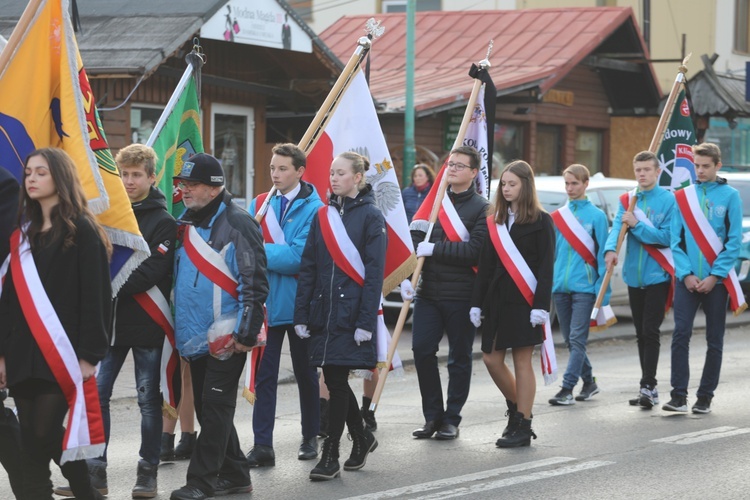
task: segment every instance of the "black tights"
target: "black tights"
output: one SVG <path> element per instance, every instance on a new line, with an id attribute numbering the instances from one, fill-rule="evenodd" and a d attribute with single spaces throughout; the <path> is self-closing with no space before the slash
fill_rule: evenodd
<path id="1" fill-rule="evenodd" d="M 49 462 L 53 460 L 59 465 L 64 434 L 63 422 L 68 409 L 68 405 L 62 393 L 43 393 L 32 391 L 27 394 L 14 391 L 14 399 L 17 407 L 21 433 L 22 450 L 21 457 L 24 469 L 23 498 L 27 500 L 43 499 L 48 500 L 52 499 L 52 486 Z M 62 474 L 68 479 L 74 495 L 79 499 L 92 499 L 91 485 L 85 460 L 67 462 L 60 467 Z"/>
<path id="2" fill-rule="evenodd" d="M 334 442 L 339 442 L 343 432 L 345 422 L 350 432 L 360 434 L 364 432 L 363 423 L 358 404 L 357 399 L 349 385 L 349 368 L 345 367 L 327 365 L 322 368 L 330 396 L 329 403 L 329 426 L 328 435 Z"/>

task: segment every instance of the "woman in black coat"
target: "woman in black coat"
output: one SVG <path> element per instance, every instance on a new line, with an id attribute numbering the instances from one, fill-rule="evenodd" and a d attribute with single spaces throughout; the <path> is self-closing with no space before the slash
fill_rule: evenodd
<path id="1" fill-rule="evenodd" d="M 534 346 L 544 342 L 544 323 L 549 318 L 555 249 L 555 237 L 552 219 L 538 204 L 532 168 L 527 163 L 519 160 L 506 165 L 501 177 L 501 187 L 497 192 L 494 215 L 488 222 L 490 231 L 496 231 L 494 224 L 505 224 L 511 238 L 537 280 L 533 303 L 529 304 L 500 259 L 491 238 L 487 238 L 481 253 L 470 315 L 473 323 L 478 327 L 481 323 L 480 316 L 484 311 L 485 323 L 482 335 L 482 348 L 484 362 L 493 379 L 505 398 L 508 407 L 509 423 L 496 445 L 502 447 L 528 446 L 532 437 L 536 437 L 531 429 L 531 414 L 536 388 L 536 381 L 531 362 Z M 515 376 L 505 363 L 506 349 L 512 349 Z"/>
<path id="2" fill-rule="evenodd" d="M 111 287 L 108 261 L 111 247 L 106 235 L 90 212 L 72 159 L 62 149 L 46 148 L 31 152 L 25 163 L 19 212 L 19 226 L 22 238 L 27 239 L 42 286 L 78 359 L 78 365 L 84 382 L 94 375 L 96 364 L 106 355 L 111 319 Z M 8 270 L 0 298 L 0 388 L 9 387 L 16 404 L 21 428 L 25 499 L 50 498 L 52 494 L 49 464 L 50 460 L 60 463 L 64 435 L 63 420 L 69 408 L 67 400 L 36 340 L 23 310 L 17 290 L 21 278 Z M 91 485 L 85 460 L 66 461 L 61 469 L 77 498 L 103 498 Z"/>
<path id="3" fill-rule="evenodd" d="M 344 465 L 344 470 L 357 470 L 365 465 L 367 454 L 375 449 L 378 444 L 371 432 L 364 428 L 357 400 L 348 383 L 349 371 L 353 369 L 373 369 L 377 363 L 376 333 L 378 312 L 381 300 L 387 241 L 384 217 L 375 204 L 372 188 L 365 183 L 365 173 L 369 165 L 365 158 L 355 153 L 347 152 L 336 157 L 331 166 L 331 186 L 333 193 L 328 206 L 314 217 L 302 257 L 297 290 L 294 319 L 295 330 L 301 338 L 310 337 L 309 354 L 312 366 L 321 366 L 330 395 L 329 408 L 329 429 L 320 461 L 310 474 L 312 480 L 328 480 L 339 476 L 339 444 L 345 422 L 353 441 L 352 453 Z M 343 223 L 344 229 L 364 267 L 364 278 L 361 284 L 342 268 L 342 260 L 332 257 L 330 245 L 326 244 L 321 219 L 332 206 Z M 337 241 L 345 241 L 341 234 L 334 233 Z"/>

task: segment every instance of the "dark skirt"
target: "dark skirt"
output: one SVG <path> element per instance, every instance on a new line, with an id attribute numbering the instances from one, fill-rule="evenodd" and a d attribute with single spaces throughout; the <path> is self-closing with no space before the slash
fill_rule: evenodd
<path id="1" fill-rule="evenodd" d="M 494 350 L 502 350 L 517 347 L 525 347 L 538 345 L 544 342 L 544 331 L 543 326 L 533 327 L 530 322 L 531 307 L 526 304 L 507 304 L 503 307 L 493 309 L 490 313 L 494 317 L 487 323 L 487 327 L 482 329 L 482 352 L 490 353 Z M 497 325 L 496 329 L 490 325 Z"/>

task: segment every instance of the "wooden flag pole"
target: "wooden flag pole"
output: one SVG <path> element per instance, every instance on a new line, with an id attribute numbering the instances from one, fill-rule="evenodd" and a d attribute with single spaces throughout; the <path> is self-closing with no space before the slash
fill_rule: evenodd
<path id="1" fill-rule="evenodd" d="M 0 78 L 5 72 L 6 68 L 19 45 L 23 39 L 29 27 L 36 15 L 43 0 L 30 0 L 12 32 L 5 47 L 0 52 Z M 66 12 L 63 12 L 63 18 L 69 17 Z"/>
<path id="2" fill-rule="evenodd" d="M 379 378 L 370 405 L 370 411 L 376 410 L 390 369 L 398 342 L 403 329 L 412 300 L 404 300 L 392 337 L 389 347 L 385 366 L 380 369 Z M 452 148 L 455 149 L 463 144 L 464 138 L 473 113 L 482 84 L 481 80 L 475 78 L 459 131 Z M 431 210 L 428 229 L 424 241 L 429 241 L 444 197 L 448 187 L 446 171 L 444 172 Z M 419 257 L 411 281 L 412 288 L 416 290 L 420 275 L 425 261 L 425 257 Z M 478 64 L 483 70 L 491 66 L 488 60 L 492 47 L 491 43 L 487 53 L 487 57 Z"/>
<path id="3" fill-rule="evenodd" d="M 312 150 L 335 111 L 342 97 L 351 83 L 362 62 L 371 48 L 372 39 L 380 36 L 385 30 L 371 17 L 366 24 L 367 36 L 360 37 L 357 43 L 357 47 L 339 76 L 328 95 L 297 146 L 307 154 Z M 268 204 L 275 194 L 277 188 L 273 185 L 263 203 L 257 211 L 255 218 L 260 223 L 267 212 Z"/>
<path id="4" fill-rule="evenodd" d="M 684 59 L 678 70 L 678 73 L 658 123 L 656 129 L 649 147 L 649 151 L 656 153 L 663 139 L 663 135 L 669 119 L 672 113 L 678 96 L 684 81 L 687 70 L 686 65 L 690 58 L 691 54 L 688 54 Z M 615 266 L 610 266 L 607 269 L 602 281 L 590 319 L 595 322 L 603 302 Z M 615 252 L 618 256 L 628 228 L 627 224 L 623 222 L 620 229 L 615 250 Z M 626 213 L 632 213 L 636 205 L 636 197 L 632 196 Z M 596 331 L 595 327 L 591 327 L 593 331 Z"/>

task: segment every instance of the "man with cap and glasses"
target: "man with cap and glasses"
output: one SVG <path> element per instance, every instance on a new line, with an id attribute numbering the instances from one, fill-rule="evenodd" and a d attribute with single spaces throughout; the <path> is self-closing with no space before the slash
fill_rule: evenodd
<path id="1" fill-rule="evenodd" d="M 210 155 L 201 153 L 193 156 L 183 166 L 178 177 L 186 210 L 179 219 L 178 246 L 175 255 L 175 276 L 174 297 L 176 345 L 180 355 L 189 360 L 196 411 L 201 428 L 187 471 L 187 484 L 170 495 L 173 500 L 200 499 L 252 491 L 248 464 L 242 451 L 233 421 L 235 410 L 237 389 L 248 351 L 255 345 L 264 320 L 264 305 L 268 292 L 266 273 L 266 257 L 259 225 L 249 214 L 231 201 L 232 196 L 224 187 L 224 172 L 218 160 Z M 207 332 L 216 320 L 228 318 L 234 325 L 231 335 L 221 342 L 223 349 L 234 354 L 222 361 L 209 355 Z"/>

